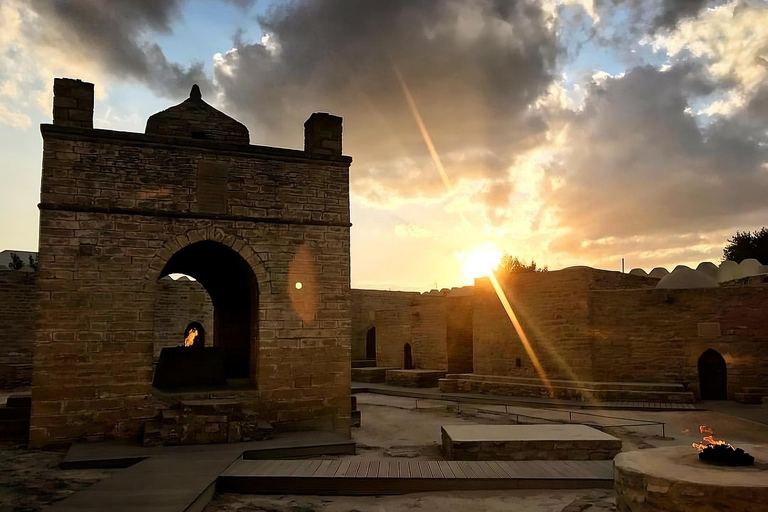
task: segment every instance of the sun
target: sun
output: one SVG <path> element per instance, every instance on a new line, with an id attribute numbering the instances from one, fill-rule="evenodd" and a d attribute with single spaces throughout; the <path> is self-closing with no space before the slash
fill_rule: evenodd
<path id="1" fill-rule="evenodd" d="M 462 257 L 463 263 L 462 273 L 465 281 L 469 282 L 473 282 L 475 278 L 487 276 L 498 266 L 504 253 L 492 244 L 487 244 L 465 252 Z"/>

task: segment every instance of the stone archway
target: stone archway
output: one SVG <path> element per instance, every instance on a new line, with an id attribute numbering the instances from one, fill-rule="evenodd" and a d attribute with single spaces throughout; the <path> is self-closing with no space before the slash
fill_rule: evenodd
<path id="1" fill-rule="evenodd" d="M 215 346 L 226 347 L 228 374 L 234 378 L 249 378 L 251 387 L 258 387 L 259 319 L 265 310 L 272 307 L 271 279 L 259 255 L 243 240 L 216 227 L 209 227 L 204 229 L 192 230 L 168 240 L 156 253 L 145 276 L 146 281 L 155 282 L 172 273 L 181 273 L 192 277 L 199 281 L 210 295 L 214 308 L 214 326 L 211 332 Z M 237 294 L 229 294 L 226 283 L 237 282 Z M 227 338 L 234 333 L 235 339 Z M 246 347 L 246 329 L 248 338 Z"/>
<path id="2" fill-rule="evenodd" d="M 366 333 L 366 359 L 371 360 L 376 360 L 376 330 L 374 326 L 371 326 Z"/>
<path id="3" fill-rule="evenodd" d="M 701 400 L 727 400 L 727 370 L 726 363 L 721 354 L 712 349 L 707 349 L 700 357 L 697 364 L 698 370 Z"/>
<path id="4" fill-rule="evenodd" d="M 229 247 L 219 242 L 207 240 L 190 244 L 181 249 L 170 258 L 161 272 L 161 277 L 177 273 L 193 277 L 205 288 L 210 295 L 214 310 L 214 346 L 220 350 L 224 358 L 224 371 L 228 379 L 246 379 L 250 377 L 252 341 L 258 331 L 258 283 L 250 267 L 241 256 Z"/>

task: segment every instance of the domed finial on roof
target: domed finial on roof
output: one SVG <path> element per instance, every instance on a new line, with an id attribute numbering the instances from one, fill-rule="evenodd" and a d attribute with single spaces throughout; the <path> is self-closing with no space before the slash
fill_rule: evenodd
<path id="1" fill-rule="evenodd" d="M 194 84 L 191 89 L 189 98 L 194 100 L 198 100 L 202 99 L 202 97 L 200 89 L 198 85 Z"/>

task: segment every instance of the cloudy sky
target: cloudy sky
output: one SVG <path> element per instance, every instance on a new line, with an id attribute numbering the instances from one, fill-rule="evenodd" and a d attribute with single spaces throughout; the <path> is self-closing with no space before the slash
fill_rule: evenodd
<path id="1" fill-rule="evenodd" d="M 727 238 L 736 230 L 755 229 L 768 224 L 768 5 L 765 1 L 645 0 L 272 0 L 3 0 L 0 4 L 0 249 L 36 250 L 41 152 L 40 123 L 50 123 L 53 76 L 77 77 L 96 84 L 95 128 L 142 132 L 148 116 L 186 98 L 192 83 L 199 83 L 205 100 L 248 125 L 252 143 L 301 148 L 303 122 L 313 111 L 328 111 L 344 117 L 344 152 L 352 156 L 352 286 L 418 290 L 469 284 L 480 260 L 507 252 L 555 269 L 578 264 L 620 270 L 622 256 L 628 269 L 718 261 Z"/>

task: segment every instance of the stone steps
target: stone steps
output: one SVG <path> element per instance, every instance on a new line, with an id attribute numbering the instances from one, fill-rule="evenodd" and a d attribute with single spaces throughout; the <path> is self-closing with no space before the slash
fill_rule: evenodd
<path id="1" fill-rule="evenodd" d="M 683 392 L 687 391 L 682 384 L 677 383 L 633 382 L 602 382 L 553 379 L 549 383 L 555 387 L 586 388 L 596 390 L 609 390 L 628 389 L 636 391 Z M 541 385 L 541 380 L 536 377 L 503 376 L 471 374 L 447 374 L 446 379 L 471 380 L 490 382 L 498 382 L 511 383 L 530 384 Z"/>
<path id="2" fill-rule="evenodd" d="M 408 387 L 426 388 L 437 387 L 439 380 L 445 377 L 446 372 L 442 370 L 430 370 L 418 369 L 410 370 L 397 369 L 386 371 L 386 382 L 388 385 Z"/>
<path id="3" fill-rule="evenodd" d="M 382 383 L 386 381 L 386 372 L 389 370 L 399 369 L 395 367 L 373 367 L 353 368 L 351 369 L 351 380 L 355 382 L 372 383 Z"/>
<path id="4" fill-rule="evenodd" d="M 367 368 L 376 366 L 376 359 L 363 359 L 361 360 L 351 360 L 351 368 Z"/>
<path id="5" fill-rule="evenodd" d="M 182 401 L 160 412 L 156 421 L 145 424 L 144 435 L 144 446 L 179 445 L 244 442 L 266 439 L 272 437 L 273 427 L 268 423 L 260 420 L 256 414 L 242 408 L 242 404 L 234 400 L 222 399 L 207 399 Z"/>
<path id="6" fill-rule="evenodd" d="M 539 381 L 531 382 L 523 382 L 492 380 L 481 380 L 473 378 L 465 378 L 462 374 L 461 378 L 441 379 L 438 383 L 441 392 L 482 393 L 517 396 L 538 397 L 586 401 L 592 400 L 601 401 L 623 401 L 689 404 L 695 403 L 695 398 L 692 392 L 660 390 L 654 389 L 655 385 L 645 386 L 637 386 L 625 385 L 613 390 L 600 387 L 592 387 L 592 383 L 569 381 L 552 381 L 549 389 Z M 558 383 L 566 382 L 571 385 L 563 385 Z"/>

